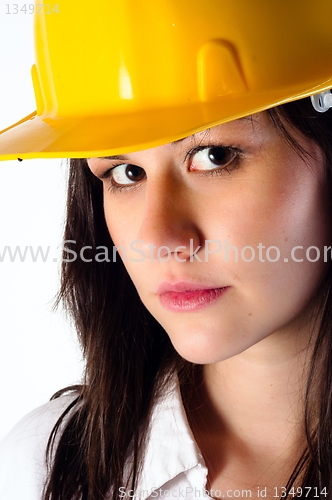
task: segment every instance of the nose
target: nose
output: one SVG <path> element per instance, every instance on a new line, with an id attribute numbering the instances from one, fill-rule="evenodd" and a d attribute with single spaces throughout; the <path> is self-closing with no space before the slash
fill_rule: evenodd
<path id="1" fill-rule="evenodd" d="M 162 261 L 170 259 L 172 256 L 182 263 L 189 260 L 192 254 L 199 251 L 198 247 L 202 247 L 203 240 L 195 214 L 195 195 L 180 179 L 174 178 L 169 174 L 164 176 L 160 175 L 146 183 L 144 214 L 137 235 L 138 244 L 135 246 L 148 258 Z"/>

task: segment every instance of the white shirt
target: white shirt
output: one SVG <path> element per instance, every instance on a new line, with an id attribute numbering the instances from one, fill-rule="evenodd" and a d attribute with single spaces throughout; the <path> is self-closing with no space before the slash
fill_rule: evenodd
<path id="1" fill-rule="evenodd" d="M 158 498 L 196 500 L 200 498 L 208 499 L 206 488 L 207 469 L 190 429 L 183 406 L 178 383 L 174 381 L 166 393 L 155 404 L 151 418 L 146 442 L 147 444 L 143 460 L 141 472 L 135 492 L 127 491 L 128 495 L 137 499 Z M 41 500 L 43 486 L 46 478 L 45 453 L 48 438 L 59 416 L 73 399 L 73 395 L 65 395 L 42 406 L 30 413 L 20 421 L 0 444 L 0 500 Z M 125 497 L 124 487 L 118 494 Z"/>

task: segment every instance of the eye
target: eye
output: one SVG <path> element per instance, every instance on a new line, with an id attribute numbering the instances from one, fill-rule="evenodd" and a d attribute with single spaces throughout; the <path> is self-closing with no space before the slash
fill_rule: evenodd
<path id="1" fill-rule="evenodd" d="M 111 181 L 114 186 L 128 186 L 136 183 L 146 178 L 146 174 L 144 169 L 138 166 L 130 164 L 122 164 L 112 168 L 110 172 Z"/>
<path id="2" fill-rule="evenodd" d="M 238 158 L 240 152 L 236 148 L 219 146 L 214 146 L 212 147 L 202 147 L 198 148 L 191 153 L 191 161 L 190 170 L 207 171 L 217 169 L 221 167 L 226 168 Z"/>

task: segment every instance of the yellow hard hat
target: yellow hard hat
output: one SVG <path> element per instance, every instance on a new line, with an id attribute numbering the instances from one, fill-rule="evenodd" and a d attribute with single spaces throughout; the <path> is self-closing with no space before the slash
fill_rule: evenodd
<path id="1" fill-rule="evenodd" d="M 324 91 L 332 87 L 332 1 L 328 0 L 101 0 L 95 2 L 89 0 L 59 0 L 54 10 L 35 8 L 35 30 L 36 64 L 31 67 L 37 110 L 0 133 L 0 159 L 55 157 L 87 157 L 113 155 L 157 146 L 222 123 L 296 99 Z"/>

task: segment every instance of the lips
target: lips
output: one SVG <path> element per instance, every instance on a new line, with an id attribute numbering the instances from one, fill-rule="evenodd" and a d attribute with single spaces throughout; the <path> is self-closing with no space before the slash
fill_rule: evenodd
<path id="1" fill-rule="evenodd" d="M 194 311 L 207 306 L 218 299 L 228 290 L 229 286 L 219 287 L 210 287 L 206 285 L 184 282 L 171 283 L 163 282 L 158 288 L 157 293 L 159 296 L 160 302 L 162 306 L 169 310 L 176 311 Z"/>

